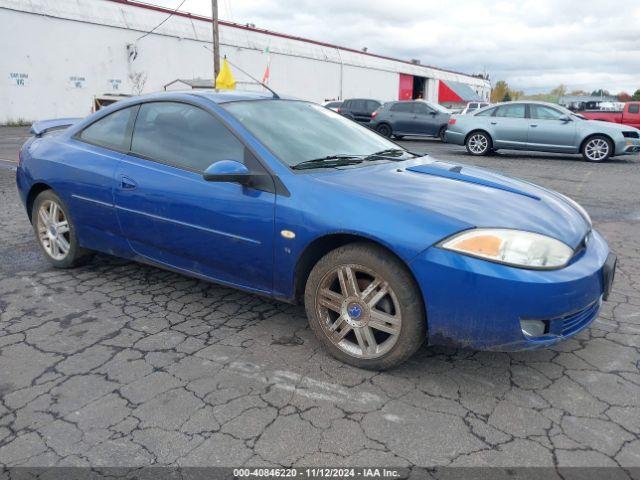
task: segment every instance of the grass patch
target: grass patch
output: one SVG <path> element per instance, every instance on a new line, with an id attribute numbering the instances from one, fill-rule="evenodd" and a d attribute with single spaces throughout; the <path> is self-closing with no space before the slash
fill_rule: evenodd
<path id="1" fill-rule="evenodd" d="M 14 120 L 10 120 L 5 123 L 1 123 L 0 126 L 9 127 L 21 127 L 30 126 L 33 122 L 23 119 L 18 119 Z"/>

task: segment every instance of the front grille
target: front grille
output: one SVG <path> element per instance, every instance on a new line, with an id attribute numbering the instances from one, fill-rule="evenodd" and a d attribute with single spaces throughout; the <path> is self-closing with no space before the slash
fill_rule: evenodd
<path id="1" fill-rule="evenodd" d="M 638 132 L 632 131 L 626 131 L 622 132 L 624 137 L 627 138 L 640 138 L 640 134 Z"/>
<path id="2" fill-rule="evenodd" d="M 592 321 L 597 314 L 602 301 L 598 300 L 580 311 L 576 312 L 561 318 L 561 335 L 566 336 L 578 331 Z"/>

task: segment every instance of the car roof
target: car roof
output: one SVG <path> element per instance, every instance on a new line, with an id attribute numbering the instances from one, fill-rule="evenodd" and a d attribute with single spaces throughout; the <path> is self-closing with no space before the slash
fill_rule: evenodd
<path id="1" fill-rule="evenodd" d="M 511 105 L 516 104 L 533 104 L 546 106 L 560 108 L 565 108 L 560 105 L 548 102 L 529 100 L 514 100 L 516 101 L 502 102 L 491 104 L 491 106 Z"/>
<path id="2" fill-rule="evenodd" d="M 363 98 L 357 97 L 359 98 L 349 98 L 344 100 L 344 102 L 351 101 L 360 101 L 362 100 L 367 101 L 372 100 L 370 101 L 375 101 L 381 103 L 382 103 L 380 100 L 372 98 Z"/>
<path id="3" fill-rule="evenodd" d="M 193 94 L 207 98 L 217 103 L 224 103 L 236 101 L 265 100 L 274 99 L 274 95 L 270 92 L 258 92 L 252 91 L 230 90 L 199 89 L 187 91 L 187 93 Z M 284 100 L 299 100 L 296 98 L 283 95 L 277 95 Z"/>
<path id="4" fill-rule="evenodd" d="M 186 100 L 195 96 L 207 99 L 218 104 L 227 103 L 237 101 L 248 101 L 267 100 L 274 99 L 274 95 L 269 92 L 262 92 L 234 90 L 196 89 L 189 90 L 158 92 L 134 96 L 117 102 L 119 105 L 144 102 L 147 101 L 156 101 L 166 99 L 178 99 L 182 98 Z M 300 100 L 296 98 L 282 95 L 278 97 L 283 100 Z"/>

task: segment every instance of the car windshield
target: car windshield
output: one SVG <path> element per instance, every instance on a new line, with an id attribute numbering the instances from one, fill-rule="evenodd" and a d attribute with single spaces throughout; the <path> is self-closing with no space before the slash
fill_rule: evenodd
<path id="1" fill-rule="evenodd" d="M 403 151 L 396 145 L 371 130 L 356 123 L 324 107 L 304 101 L 286 100 L 255 100 L 231 102 L 221 105 L 237 119 L 283 162 L 292 167 L 308 161 L 351 157 L 351 164 L 354 156 L 364 157 L 391 150 L 403 153 L 394 155 L 394 159 L 411 158 L 412 154 Z M 385 159 L 379 156 L 375 159 Z M 327 162 L 327 166 L 334 165 Z"/>
<path id="2" fill-rule="evenodd" d="M 451 113 L 453 112 L 449 109 L 439 104 L 435 103 L 428 103 L 428 104 L 430 107 L 439 111 L 442 113 Z"/>

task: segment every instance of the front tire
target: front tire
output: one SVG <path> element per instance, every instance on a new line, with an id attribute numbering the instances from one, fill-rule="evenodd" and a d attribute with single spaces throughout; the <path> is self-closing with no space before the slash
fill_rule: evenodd
<path id="1" fill-rule="evenodd" d="M 595 162 L 595 163 L 607 161 L 613 154 L 614 148 L 611 140 L 604 136 L 600 135 L 595 135 L 597 136 L 590 137 L 584 144 L 581 152 L 584 159 L 589 162 Z"/>
<path id="2" fill-rule="evenodd" d="M 413 355 L 426 339 L 427 328 L 421 293 L 408 269 L 389 252 L 376 245 L 359 242 L 343 246 L 326 254 L 313 268 L 307 281 L 305 292 L 305 306 L 310 326 L 325 349 L 338 360 L 360 368 L 380 370 L 396 367 Z"/>
<path id="3" fill-rule="evenodd" d="M 70 218 L 68 208 L 59 196 L 51 190 L 45 190 L 38 195 L 34 201 L 32 209 L 32 222 L 35 235 L 39 245 L 49 262 L 56 268 L 71 268 L 86 262 L 90 257 L 92 252 L 81 247 L 78 242 L 75 226 Z"/>
<path id="4" fill-rule="evenodd" d="M 472 132 L 467 138 L 465 142 L 465 146 L 467 150 L 471 155 L 478 156 L 482 156 L 487 155 L 491 152 L 493 147 L 491 137 L 487 133 L 480 131 Z"/>

